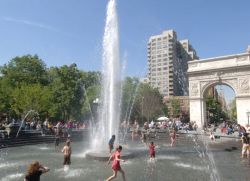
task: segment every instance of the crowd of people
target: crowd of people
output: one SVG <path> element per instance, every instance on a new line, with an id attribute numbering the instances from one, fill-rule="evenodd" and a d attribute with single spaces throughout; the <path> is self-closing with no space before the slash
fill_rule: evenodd
<path id="1" fill-rule="evenodd" d="M 20 128 L 25 131 L 38 131 L 42 133 L 40 134 L 51 134 L 53 135 L 57 133 L 55 132 L 59 132 L 62 134 L 71 134 L 72 130 L 74 129 L 78 130 L 79 129 L 83 129 L 88 128 L 88 123 L 86 122 L 74 121 L 70 120 L 66 121 L 53 121 L 53 122 L 46 119 L 42 121 L 38 119 L 29 119 L 24 121 L 12 119 L 11 121 L 9 120 L 1 120 L 0 123 L 0 138 L 3 139 L 7 136 L 7 137 L 16 136 L 17 132 Z"/>
<path id="2" fill-rule="evenodd" d="M 120 131 L 123 132 L 130 132 L 130 128 L 131 130 L 131 140 L 134 141 L 139 137 L 144 144 L 148 147 L 149 151 L 149 157 L 150 161 L 154 161 L 154 160 L 156 156 L 156 146 L 152 140 L 150 143 L 148 143 L 149 139 L 146 132 L 143 132 L 150 130 L 149 126 L 145 123 L 143 127 L 143 131 L 141 131 L 139 124 L 136 120 L 131 126 L 131 127 L 126 123 L 122 122 Z M 121 154 L 123 147 L 119 144 L 113 152 L 116 136 L 114 135 L 113 134 L 108 143 L 108 148 L 110 155 L 108 162 L 109 165 L 112 160 L 111 170 L 112 169 L 113 170 L 113 174 L 105 180 L 110 181 L 116 178 L 117 177 L 117 173 L 120 172 L 124 181 L 126 181 L 125 171 L 121 168 L 120 162 L 125 162 L 125 160 L 121 158 Z M 25 181 L 35 181 L 39 180 L 41 175 L 49 171 L 48 167 L 44 166 L 38 161 L 33 161 L 28 167 L 27 172 L 25 176 Z M 61 151 L 63 154 L 63 159 L 64 171 L 68 170 L 71 163 L 71 156 L 72 150 L 70 144 L 70 137 L 68 137 Z M 61 134 L 60 130 L 61 124 L 59 121 L 55 126 L 55 149 L 59 151 L 59 139 Z M 171 146 L 174 146 L 174 144 L 176 140 L 176 126 L 172 125 L 171 124 L 171 129 L 169 133 L 169 135 L 171 139 Z M 122 129 L 126 128 L 126 130 Z"/>
<path id="3" fill-rule="evenodd" d="M 139 123 L 135 120 L 132 124 L 125 121 L 121 123 L 120 128 L 120 132 L 122 136 L 126 137 L 130 137 L 132 142 L 140 139 L 143 144 L 148 147 L 149 153 L 149 157 L 150 161 L 154 161 L 156 156 L 156 152 L 155 150 L 157 147 L 153 141 L 155 137 L 149 137 L 149 134 L 153 132 L 155 134 L 157 129 L 161 130 L 165 130 L 168 135 L 170 139 L 170 145 L 171 147 L 175 146 L 178 135 L 178 130 L 183 130 L 187 131 L 192 130 L 196 130 L 198 126 L 195 122 L 183 123 L 177 119 L 176 120 L 172 120 L 157 122 L 151 121 L 150 123 L 146 122 L 140 127 Z M 70 144 L 70 134 L 73 128 L 77 126 L 71 121 L 64 123 L 60 121 L 53 126 L 53 131 L 55 135 L 55 146 L 56 150 L 59 150 L 59 140 L 63 134 L 63 128 L 67 128 L 67 132 L 68 138 L 65 143 L 65 144 L 61 151 L 63 154 L 63 162 L 64 168 L 70 168 L 68 167 L 71 163 L 71 154 L 72 152 Z M 242 143 L 242 147 L 241 158 L 246 158 L 244 157 L 250 158 L 250 125 L 243 126 L 239 124 L 234 125 L 226 122 L 223 122 L 220 126 L 221 132 L 227 134 L 231 134 L 231 132 L 238 132 L 238 136 L 241 137 Z M 124 162 L 127 161 L 121 158 L 121 154 L 123 147 L 119 144 L 113 152 L 116 138 L 116 135 L 112 135 L 108 143 L 108 148 L 110 156 L 108 161 L 108 165 L 112 161 L 111 169 L 113 170 L 113 174 L 105 180 L 110 181 L 116 178 L 118 172 L 120 172 L 124 181 L 126 181 L 125 171 L 121 168 L 120 162 Z M 39 180 L 40 176 L 44 173 L 48 172 L 49 168 L 42 165 L 37 161 L 33 161 L 29 166 L 25 177 L 25 181 L 34 181 Z M 211 140 L 215 140 L 214 132 L 217 127 L 211 127 L 210 138 Z M 43 124 L 46 129 L 50 129 L 50 124 L 48 120 L 45 120 Z M 228 130 L 225 132 L 224 130 Z M 64 169 L 65 171 L 68 169 Z"/>

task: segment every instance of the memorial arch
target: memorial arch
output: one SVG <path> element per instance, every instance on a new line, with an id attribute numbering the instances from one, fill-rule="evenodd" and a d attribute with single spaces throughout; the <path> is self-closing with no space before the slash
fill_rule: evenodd
<path id="1" fill-rule="evenodd" d="M 225 56 L 199 60 L 190 61 L 188 64 L 189 93 L 190 107 L 190 121 L 196 121 L 199 126 L 203 127 L 207 121 L 206 112 L 206 105 L 204 97 L 205 93 L 209 87 L 214 85 L 221 84 L 227 85 L 233 89 L 235 93 L 237 114 L 237 123 L 244 125 L 248 123 L 249 119 L 247 114 L 250 110 L 250 46 L 246 53 Z"/>

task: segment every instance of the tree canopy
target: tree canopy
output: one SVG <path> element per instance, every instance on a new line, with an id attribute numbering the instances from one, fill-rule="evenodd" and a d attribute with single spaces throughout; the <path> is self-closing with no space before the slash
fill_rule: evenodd
<path id="1" fill-rule="evenodd" d="M 57 120 L 63 120 L 74 119 L 72 120 L 92 119 L 97 109 L 93 103 L 96 98 L 100 98 L 101 90 L 100 78 L 102 73 L 98 72 L 91 72 L 79 70 L 76 64 L 66 65 L 59 67 L 47 67 L 45 63 L 36 55 L 27 55 L 19 57 L 15 57 L 6 64 L 0 67 L 0 112 L 4 112 L 10 117 L 22 118 L 30 110 L 35 110 L 44 118 L 48 116 L 52 119 Z M 132 121 L 137 120 L 140 122 L 148 121 L 163 114 L 164 106 L 162 103 L 162 98 L 158 90 L 151 87 L 147 84 L 141 83 L 138 78 L 132 77 L 126 77 L 122 82 L 121 120 L 127 120 Z"/>
<path id="2" fill-rule="evenodd" d="M 22 117 L 31 109 L 38 111 L 42 115 L 48 115 L 56 119 L 66 120 L 67 119 L 80 119 L 83 113 L 82 108 L 86 99 L 83 87 L 88 88 L 99 84 L 99 80 L 100 72 L 85 72 L 78 69 L 76 64 L 66 65 L 59 67 L 55 67 L 47 68 L 44 62 L 36 55 L 26 55 L 21 57 L 16 57 L 6 64 L 0 67 L 0 102 L 1 100 L 0 108 L 0 112 L 5 112 L 11 117 Z"/>

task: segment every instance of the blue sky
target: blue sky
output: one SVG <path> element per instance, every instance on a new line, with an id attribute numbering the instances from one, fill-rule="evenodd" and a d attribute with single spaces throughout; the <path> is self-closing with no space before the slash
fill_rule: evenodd
<path id="1" fill-rule="evenodd" d="M 127 60 L 126 75 L 144 76 L 146 72 L 146 43 L 151 35 L 158 34 L 167 29 L 174 29 L 177 33 L 178 39 L 189 39 L 200 57 L 204 58 L 244 52 L 250 43 L 250 1 L 246 0 L 239 0 L 237 1 L 229 0 L 153 0 L 117 0 L 117 6 L 119 19 L 121 58 Z M 28 54 L 38 54 L 45 62 L 49 66 L 55 65 L 60 66 L 66 64 L 76 63 L 80 69 L 87 70 L 100 70 L 102 49 L 102 38 L 104 29 L 107 0 L 0 0 L 0 65 L 7 63 L 12 57 Z"/>

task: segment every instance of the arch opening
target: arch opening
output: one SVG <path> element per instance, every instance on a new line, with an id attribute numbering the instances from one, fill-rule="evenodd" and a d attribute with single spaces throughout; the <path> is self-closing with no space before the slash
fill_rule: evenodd
<path id="1" fill-rule="evenodd" d="M 222 124 L 223 127 L 231 127 L 236 124 L 237 124 L 237 118 L 236 93 L 232 86 L 229 85 L 225 83 L 220 82 L 216 82 L 209 85 L 205 87 L 202 94 L 203 100 L 203 107 L 204 127 L 217 126 L 221 124 Z"/>

